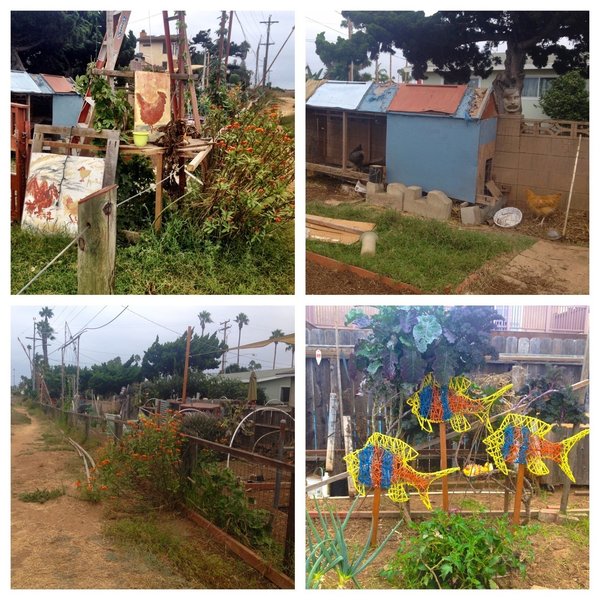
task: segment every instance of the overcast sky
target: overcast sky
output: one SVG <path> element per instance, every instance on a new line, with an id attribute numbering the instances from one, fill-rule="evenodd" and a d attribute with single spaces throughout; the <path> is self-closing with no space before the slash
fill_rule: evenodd
<path id="1" fill-rule="evenodd" d="M 281 49 L 280 54 L 275 61 L 270 72 L 270 80 L 273 86 L 288 89 L 294 89 L 294 61 L 295 31 L 284 46 L 283 46 L 294 25 L 294 13 L 290 11 L 282 12 L 266 10 L 246 11 L 235 11 L 232 29 L 232 41 L 239 44 L 246 40 L 251 46 L 246 62 L 246 67 L 254 73 L 256 65 L 256 52 L 262 35 L 262 44 L 266 43 L 267 26 L 266 21 L 271 17 L 272 24 L 270 30 L 268 61 L 269 65 Z M 164 35 L 164 28 L 161 10 L 133 10 L 129 22 L 128 28 L 137 38 L 142 28 L 150 35 Z M 211 29 L 213 39 L 220 26 L 221 10 L 203 11 L 193 9 L 186 11 L 186 23 L 190 40 L 201 30 Z M 262 77 L 265 46 L 261 45 L 259 51 L 259 77 Z M 171 22 L 171 32 L 176 33 L 175 23 Z M 169 11 L 170 16 L 175 13 Z"/>
<path id="2" fill-rule="evenodd" d="M 211 334 L 221 328 L 220 323 L 230 318 L 227 343 L 231 347 L 237 346 L 238 327 L 234 320 L 241 311 L 249 317 L 249 324 L 242 329 L 241 345 L 268 339 L 274 329 L 281 329 L 285 334 L 294 333 L 294 311 L 292 306 L 207 306 L 199 302 L 192 304 L 188 302 L 165 300 L 161 303 L 143 304 L 139 302 L 112 304 L 75 304 L 67 305 L 55 304 L 50 297 L 48 303 L 32 306 L 16 306 L 12 308 L 11 349 L 11 383 L 20 381 L 21 375 L 30 376 L 29 362 L 18 339 L 26 346 L 32 343 L 33 319 L 39 319 L 39 312 L 43 306 L 49 306 L 54 311 L 54 318 L 49 321 L 56 332 L 56 338 L 49 347 L 49 361 L 51 365 L 59 365 L 61 361 L 60 347 L 64 341 L 65 321 L 73 335 L 85 328 L 89 329 L 81 336 L 80 357 L 80 366 L 87 366 L 105 362 L 119 355 L 125 362 L 133 353 L 142 356 L 158 335 L 160 342 L 171 341 L 186 332 L 188 324 L 195 327 L 195 333 L 200 333 L 200 325 L 197 316 L 200 311 L 208 310 L 214 323 L 206 325 L 205 333 Z M 251 360 L 261 363 L 264 370 L 272 368 L 274 345 L 270 344 L 264 348 L 240 351 L 240 362 L 244 367 Z M 283 344 L 278 344 L 276 368 L 291 367 L 291 351 L 286 352 Z M 227 356 L 227 365 L 236 362 L 237 351 L 230 351 Z M 65 361 L 75 365 L 73 350 L 68 349 Z M 41 346 L 38 338 L 37 352 L 41 354 Z M 118 317 L 125 306 L 130 307 Z M 222 331 L 217 336 L 222 339 Z"/>

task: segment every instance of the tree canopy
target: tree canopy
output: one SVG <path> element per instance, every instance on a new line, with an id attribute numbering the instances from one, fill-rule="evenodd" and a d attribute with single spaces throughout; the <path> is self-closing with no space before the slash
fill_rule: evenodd
<path id="1" fill-rule="evenodd" d="M 540 105 L 546 115 L 552 119 L 578 121 L 589 121 L 589 94 L 586 88 L 586 81 L 577 71 L 572 71 L 555 79 L 549 89 L 544 93 L 540 99 Z"/>
<path id="2" fill-rule="evenodd" d="M 589 36 L 589 11 L 439 11 L 427 17 L 423 11 L 343 11 L 343 15 L 365 34 L 364 42 L 367 46 L 364 55 L 374 59 L 382 52 L 393 52 L 400 50 L 411 65 L 413 77 L 420 79 L 426 78 L 428 62 L 432 62 L 448 83 L 467 83 L 472 75 L 486 77 L 491 74 L 494 65 L 501 61 L 492 55 L 502 46 L 506 46 L 504 68 L 493 84 L 498 100 L 505 90 L 516 89 L 520 95 L 523 85 L 525 61 L 530 57 L 537 68 L 545 67 L 552 60 L 551 66 L 559 75 L 574 70 L 588 78 Z M 498 102 L 500 111 L 503 106 Z"/>
<path id="3" fill-rule="evenodd" d="M 43 73 L 69 76 L 73 77 L 85 73 L 88 64 L 96 60 L 106 29 L 106 13 L 102 11 L 11 11 L 11 68 L 36 73 Z M 124 40 L 116 66 L 127 66 L 135 53 L 136 38 L 131 31 Z"/>
<path id="4" fill-rule="evenodd" d="M 187 332 L 174 341 L 160 343 L 158 335 L 155 341 L 144 353 L 142 361 L 142 377 L 152 379 L 172 375 L 182 375 L 184 370 L 187 338 Z M 189 366 L 190 370 L 202 371 L 217 368 L 219 364 L 219 359 L 227 347 L 219 341 L 216 332 L 210 335 L 199 336 L 194 333 L 191 337 Z"/>

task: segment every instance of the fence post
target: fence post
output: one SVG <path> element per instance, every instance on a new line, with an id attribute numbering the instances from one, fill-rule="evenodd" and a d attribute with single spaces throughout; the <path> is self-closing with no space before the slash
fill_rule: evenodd
<path id="1" fill-rule="evenodd" d="M 277 457 L 279 461 L 283 460 L 286 428 L 286 423 L 285 419 L 281 419 L 279 425 L 279 434 L 278 455 Z M 276 473 L 274 494 L 273 503 L 274 508 L 277 509 L 279 506 L 280 495 L 281 485 L 281 470 L 277 467 Z"/>
<path id="2" fill-rule="evenodd" d="M 83 415 L 84 421 L 84 440 L 82 441 L 86 442 L 88 440 L 90 431 L 90 419 L 88 415 Z"/>
<path id="3" fill-rule="evenodd" d="M 114 421 L 115 433 L 115 437 L 120 440 L 122 438 L 123 430 L 123 423 L 120 421 L 116 420 Z"/>
<path id="4" fill-rule="evenodd" d="M 80 237 L 78 244 L 78 294 L 112 294 L 114 290 L 114 281 L 116 246 L 116 212 L 117 184 L 105 187 L 83 198 L 78 205 L 78 233 Z"/>
<path id="5" fill-rule="evenodd" d="M 294 551 L 295 529 L 295 471 L 292 471 L 290 475 L 290 488 L 286 529 L 286 535 L 284 549 L 284 569 L 289 569 L 289 574 L 293 576 L 294 570 Z"/>

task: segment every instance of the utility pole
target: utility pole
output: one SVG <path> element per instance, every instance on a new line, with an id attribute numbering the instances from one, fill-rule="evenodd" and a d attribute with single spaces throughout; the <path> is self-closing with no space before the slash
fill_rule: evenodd
<path id="1" fill-rule="evenodd" d="M 218 331 L 223 331 L 223 345 L 226 346 L 227 335 L 227 331 L 231 328 L 229 318 L 227 320 L 219 324 L 224 327 Z M 226 355 L 226 351 L 224 351 L 222 355 L 222 360 L 221 373 L 223 374 L 225 373 Z"/>
<path id="2" fill-rule="evenodd" d="M 268 62 L 268 56 L 269 46 L 275 44 L 269 41 L 270 39 L 270 29 L 272 24 L 280 23 L 277 21 L 271 21 L 271 15 L 269 15 L 268 21 L 261 21 L 262 24 L 267 24 L 267 40 L 265 44 L 266 49 L 265 50 L 265 54 L 263 70 L 262 87 L 266 87 L 266 82 Z"/>
<path id="3" fill-rule="evenodd" d="M 186 348 L 184 370 L 183 379 L 182 398 L 182 402 L 185 403 L 187 396 L 188 372 L 190 355 L 190 349 L 192 333 L 192 327 L 188 325 L 187 331 Z"/>
<path id="4" fill-rule="evenodd" d="M 349 69 L 348 78 L 350 82 L 354 82 L 354 66 L 353 61 L 350 62 Z M 348 39 L 350 40 L 352 39 L 353 31 L 353 26 L 352 22 L 348 19 L 347 24 L 348 22 Z"/>
<path id="5" fill-rule="evenodd" d="M 227 72 L 227 68 L 229 55 L 231 47 L 232 23 L 234 11 L 230 11 L 229 17 L 227 37 L 227 41 L 225 54 L 224 59 L 225 73 Z"/>
<path id="6" fill-rule="evenodd" d="M 35 394 L 36 388 L 36 381 L 37 377 L 36 370 L 36 319 L 34 316 L 33 321 L 33 336 L 31 337 L 26 336 L 26 339 L 31 339 L 33 342 L 31 362 L 31 369 L 32 389 Z"/>
<path id="7" fill-rule="evenodd" d="M 64 343 L 61 349 L 61 406 L 64 406 L 65 390 L 65 370 L 64 357 L 66 344 L 67 332 L 67 323 L 65 320 L 64 329 Z"/>
<path id="8" fill-rule="evenodd" d="M 219 86 L 221 81 L 222 69 L 222 64 L 224 49 L 224 44 L 225 24 L 227 17 L 226 11 L 221 11 L 221 17 L 219 33 L 218 64 L 217 82 L 217 86 Z"/>
<path id="9" fill-rule="evenodd" d="M 258 79 L 259 57 L 260 47 L 262 44 L 262 34 L 259 39 L 259 42 L 256 51 L 256 62 L 254 78 L 254 87 L 256 88 L 258 85 Z"/>

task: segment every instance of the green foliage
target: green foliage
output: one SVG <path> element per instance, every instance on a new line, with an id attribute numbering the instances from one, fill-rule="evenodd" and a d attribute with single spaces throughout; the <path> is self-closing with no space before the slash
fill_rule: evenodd
<path id="1" fill-rule="evenodd" d="M 86 74 L 78 76 L 75 81 L 75 89 L 81 96 L 85 95 L 88 89 L 94 102 L 94 128 L 99 131 L 103 129 L 118 130 L 122 132 L 130 131 L 133 127 L 133 108 L 129 102 L 126 90 L 112 89 L 107 79 L 99 75 L 94 75 L 91 70 L 95 68 L 95 63 L 89 63 Z"/>
<path id="2" fill-rule="evenodd" d="M 187 340 L 187 333 L 183 333 L 179 338 L 171 342 L 160 343 L 158 335 L 155 341 L 144 353 L 141 369 L 141 376 L 150 379 L 173 375 L 182 375 L 184 371 Z M 191 338 L 189 366 L 191 370 L 201 371 L 218 367 L 221 354 L 227 348 L 218 340 L 216 332 L 210 335 L 199 336 L 194 333 Z"/>
<path id="3" fill-rule="evenodd" d="M 582 75 L 576 71 L 571 71 L 555 79 L 550 87 L 543 95 L 540 99 L 540 105 L 546 115 L 552 119 L 578 121 L 589 121 L 589 94 L 586 88 L 586 81 Z"/>
<path id="4" fill-rule="evenodd" d="M 11 405 L 11 425 L 28 424 L 32 422 L 30 417 L 26 414 L 20 412 L 16 410 Z"/>
<path id="5" fill-rule="evenodd" d="M 328 42 L 325 38 L 324 32 L 317 34 L 315 42 L 315 51 L 327 69 L 325 79 L 334 80 L 348 81 L 349 66 L 353 63 L 356 75 L 360 69 L 368 67 L 371 62 L 367 56 L 370 38 L 366 33 L 358 31 L 349 39 L 338 37 L 335 43 Z M 360 79 L 357 75 L 355 79 Z"/>
<path id="6" fill-rule="evenodd" d="M 93 389 L 95 393 L 105 395 L 118 392 L 127 385 L 140 380 L 141 374 L 141 367 L 139 364 L 139 356 L 132 355 L 125 363 L 121 363 L 121 358 L 117 357 L 106 362 L 96 365 L 90 366 L 90 374 L 85 386 L 80 389 Z"/>
<path id="7" fill-rule="evenodd" d="M 99 461 L 89 484 L 84 487 L 84 491 L 93 494 L 104 494 L 127 499 L 142 506 L 159 507 L 172 506 L 180 499 L 181 483 L 180 471 L 182 438 L 180 431 L 180 418 L 176 416 L 165 417 L 160 415 L 140 419 L 138 423 L 131 425 L 120 441 L 108 447 Z"/>
<path id="8" fill-rule="evenodd" d="M 225 428 L 222 420 L 209 414 L 203 412 L 187 413 L 183 418 L 181 428 L 181 432 L 189 435 L 211 441 L 220 442 L 224 441 Z"/>
<path id="9" fill-rule="evenodd" d="M 36 488 L 34 491 L 21 493 L 19 495 L 19 499 L 24 502 L 43 504 L 48 501 L 59 497 L 65 495 L 65 488 L 57 488 L 50 490 L 46 488 L 42 489 Z"/>
<path id="10" fill-rule="evenodd" d="M 150 227 L 154 218 L 154 204 L 155 200 L 154 191 L 150 187 L 155 181 L 155 175 L 150 161 L 147 157 L 135 155 L 126 157 L 120 156 L 117 164 L 118 202 L 122 202 L 138 194 L 141 195 L 121 205 L 118 209 L 118 226 L 120 230 L 132 228 L 138 230 L 145 225 Z M 142 194 L 144 190 L 149 190 Z"/>
<path id="11" fill-rule="evenodd" d="M 197 467 L 191 477 L 193 482 L 186 494 L 186 500 L 202 514 L 207 519 L 233 536 L 241 542 L 259 550 L 268 552 L 272 545 L 270 515 L 268 511 L 250 507 L 243 483 L 239 481 L 232 471 L 215 462 L 212 454 L 205 452 L 197 463 Z"/>
<path id="12" fill-rule="evenodd" d="M 528 393 L 532 397 L 543 396 L 530 405 L 527 414 L 553 424 L 584 424 L 588 423 L 585 407 L 576 393 L 570 388 L 567 373 L 564 368 L 547 366 L 543 375 L 527 380 L 526 389 L 520 391 Z M 544 393 L 552 390 L 556 390 L 549 394 Z"/>
<path id="13" fill-rule="evenodd" d="M 212 156 L 212 165 L 205 178 L 204 186 L 200 194 L 186 203 L 186 215 L 199 229 L 203 237 L 214 242 L 249 246 L 259 242 L 282 226 L 292 221 L 294 216 L 294 140 L 279 123 L 280 114 L 276 105 L 258 103 L 243 110 L 229 110 L 226 106 L 221 108 L 214 107 L 208 112 L 206 130 L 215 133 L 215 144 Z M 230 93 L 228 97 L 236 108 L 240 102 L 237 95 Z"/>
<path id="14" fill-rule="evenodd" d="M 311 589 L 320 588 L 327 573 L 333 571 L 337 575 L 337 588 L 345 588 L 350 581 L 358 588 L 361 587 L 356 577 L 371 564 L 383 549 L 400 524 L 400 521 L 380 543 L 376 548 L 371 549 L 370 545 L 372 532 L 368 535 L 362 548 L 349 548 L 345 535 L 345 530 L 350 520 L 351 515 L 356 505 L 361 499 L 357 496 L 350 507 L 343 522 L 339 518 L 332 508 L 328 506 L 328 515 L 323 514 L 320 505 L 316 503 L 318 518 L 317 524 L 307 511 L 306 515 L 307 529 L 306 537 L 307 541 L 306 560 L 306 588 Z"/>
<path id="15" fill-rule="evenodd" d="M 533 559 L 532 545 L 528 538 L 530 534 L 528 527 L 513 528 L 505 516 L 494 520 L 480 516 L 465 517 L 436 510 L 428 520 L 410 524 L 414 534 L 406 541 L 401 541 L 397 553 L 382 574 L 392 585 L 408 589 L 486 589 L 498 587 L 495 579 L 517 570 L 524 574 L 527 562 Z"/>

